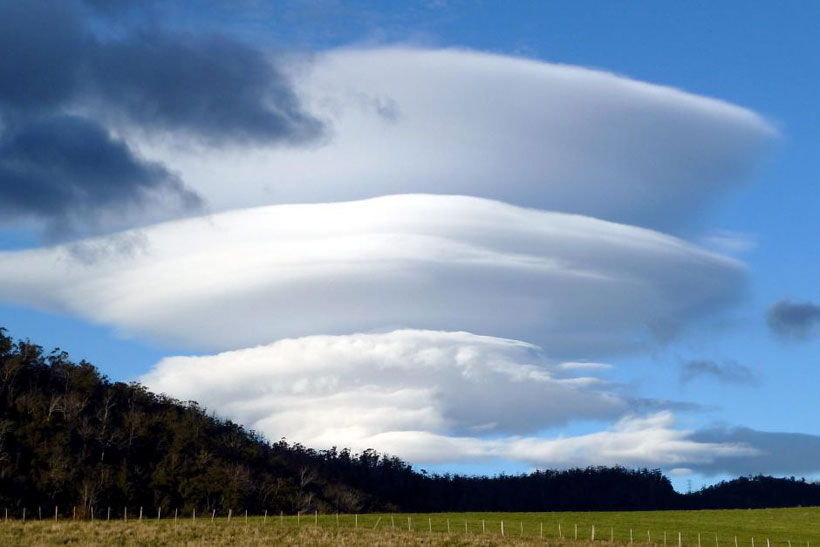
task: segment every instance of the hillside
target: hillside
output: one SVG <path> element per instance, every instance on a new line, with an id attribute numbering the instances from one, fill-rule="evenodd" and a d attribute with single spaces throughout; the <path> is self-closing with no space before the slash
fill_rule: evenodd
<path id="1" fill-rule="evenodd" d="M 687 507 L 785 506 L 820 502 L 820 486 L 799 481 L 758 477 L 724 483 L 688 496 L 679 495 L 659 470 L 608 468 L 538 471 L 527 475 L 480 477 L 418 473 L 400 459 L 368 451 L 358 454 L 336 449 L 318 451 L 284 441 L 270 442 L 257 433 L 209 414 L 194 402 L 183 402 L 150 392 L 141 385 L 109 381 L 87 362 L 74 363 L 60 350 L 49 353 L 29 341 L 14 341 L 0 328 L 0 507 L 77 507 L 86 513 L 92 507 L 140 507 L 206 511 L 247 510 L 251 513 L 311 511 L 363 512 L 380 510 L 437 511 L 645 510 Z"/>

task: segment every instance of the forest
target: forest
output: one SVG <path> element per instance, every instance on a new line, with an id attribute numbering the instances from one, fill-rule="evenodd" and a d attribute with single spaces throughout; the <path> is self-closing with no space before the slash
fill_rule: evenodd
<path id="1" fill-rule="evenodd" d="M 143 385 L 110 381 L 87 361 L 74 362 L 60 349 L 49 352 L 27 340 L 14 340 L 0 327 L 0 506 L 15 511 L 25 507 L 75 507 L 84 516 L 94 508 L 112 507 L 118 515 L 125 507 L 207 512 L 246 511 L 251 513 L 312 511 L 327 512 L 410 511 L 416 512 L 487 511 L 630 510 L 778 507 L 820 505 L 820 484 L 792 478 L 742 477 L 686 494 L 677 493 L 660 470 L 593 467 L 584 469 L 538 470 L 528 474 L 485 476 L 424 473 L 396 457 L 369 450 L 357 454 L 345 449 L 316 450 L 284 440 L 270 441 L 254 431 L 216 416 L 192 401 L 180 401 L 150 392 Z"/>

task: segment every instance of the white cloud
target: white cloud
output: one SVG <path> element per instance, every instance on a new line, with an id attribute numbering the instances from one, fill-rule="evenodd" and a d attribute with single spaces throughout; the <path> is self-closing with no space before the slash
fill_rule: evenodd
<path id="1" fill-rule="evenodd" d="M 561 467 L 596 464 L 679 467 L 684 464 L 711 463 L 717 458 L 750 455 L 755 451 L 742 444 L 692 441 L 692 431 L 676 430 L 672 414 L 666 411 L 643 417 L 629 415 L 630 403 L 614 386 L 593 377 L 567 376 L 563 367 L 548 360 L 537 347 L 521 342 L 466 333 L 404 330 L 389 333 L 340 336 L 320 336 L 283 340 L 264 346 L 203 357 L 168 357 L 141 379 L 149 388 L 183 399 L 193 399 L 272 438 L 284 437 L 316 447 L 344 446 L 359 450 L 373 447 L 419 463 L 467 461 L 479 458 L 504 458 L 542 466 Z M 578 419 L 618 420 L 611 430 L 573 437 L 543 438 L 537 432 Z"/>
<path id="2" fill-rule="evenodd" d="M 532 207 L 584 214 L 631 224 L 667 228 L 703 219 L 706 206 L 752 173 L 775 130 L 756 113 L 727 103 L 594 70 L 478 52 L 391 47 L 372 49 L 343 49 L 320 53 L 307 65 L 294 63 L 294 78 L 301 97 L 313 112 L 329 121 L 332 134 L 326 143 L 307 148 L 192 150 L 187 145 L 142 139 L 144 152 L 169 164 L 217 210 L 264 204 L 339 201 L 402 193 L 436 193 L 474 195 Z"/>
<path id="3" fill-rule="evenodd" d="M 119 329 L 206 350 L 236 349 L 283 338 L 313 334 L 337 334 L 403 327 L 469 331 L 532 341 L 549 349 L 551 356 L 589 358 L 644 342 L 649 334 L 667 335 L 703 314 L 719 310 L 736 297 L 744 282 L 741 264 L 656 232 L 579 216 L 530 210 L 482 199 L 459 196 L 401 195 L 347 203 L 269 206 L 156 225 L 139 229 L 139 245 L 130 253 L 110 255 L 98 262 L 76 254 L 76 245 L 0 253 L 0 300 L 78 315 Z M 91 248 L 107 248 L 105 237 L 80 243 Z"/>

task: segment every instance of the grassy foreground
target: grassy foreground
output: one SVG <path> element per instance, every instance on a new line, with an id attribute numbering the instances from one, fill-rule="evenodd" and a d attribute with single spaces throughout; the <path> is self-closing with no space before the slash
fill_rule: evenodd
<path id="1" fill-rule="evenodd" d="M 555 546 L 591 546 L 594 525 L 594 543 L 604 545 L 612 541 L 621 545 L 633 544 L 676 547 L 679 540 L 686 547 L 738 547 L 820 547 L 820 508 L 754 510 L 551 513 L 476 513 L 329 515 L 276 516 L 266 517 L 200 518 L 195 521 L 189 518 L 154 520 L 70 521 L 0 521 L 0 545 L 98 544 L 139 545 L 253 545 L 260 544 L 306 545 L 531 545 L 548 543 Z"/>

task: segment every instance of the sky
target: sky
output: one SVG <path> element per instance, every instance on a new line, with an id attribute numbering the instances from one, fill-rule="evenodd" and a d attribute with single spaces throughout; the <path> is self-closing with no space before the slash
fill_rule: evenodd
<path id="1" fill-rule="evenodd" d="M 112 380 L 138 382 L 182 400 L 197 400 L 211 410 L 266 435 L 316 447 L 376 448 L 431 471 L 487 474 L 592 465 L 661 468 L 679 490 L 745 474 L 820 476 L 820 430 L 815 419 L 820 343 L 817 164 L 820 81 L 816 2 L 475 2 L 197 1 L 192 3 L 0 0 L 0 324 L 12 334 L 90 361 Z"/>

